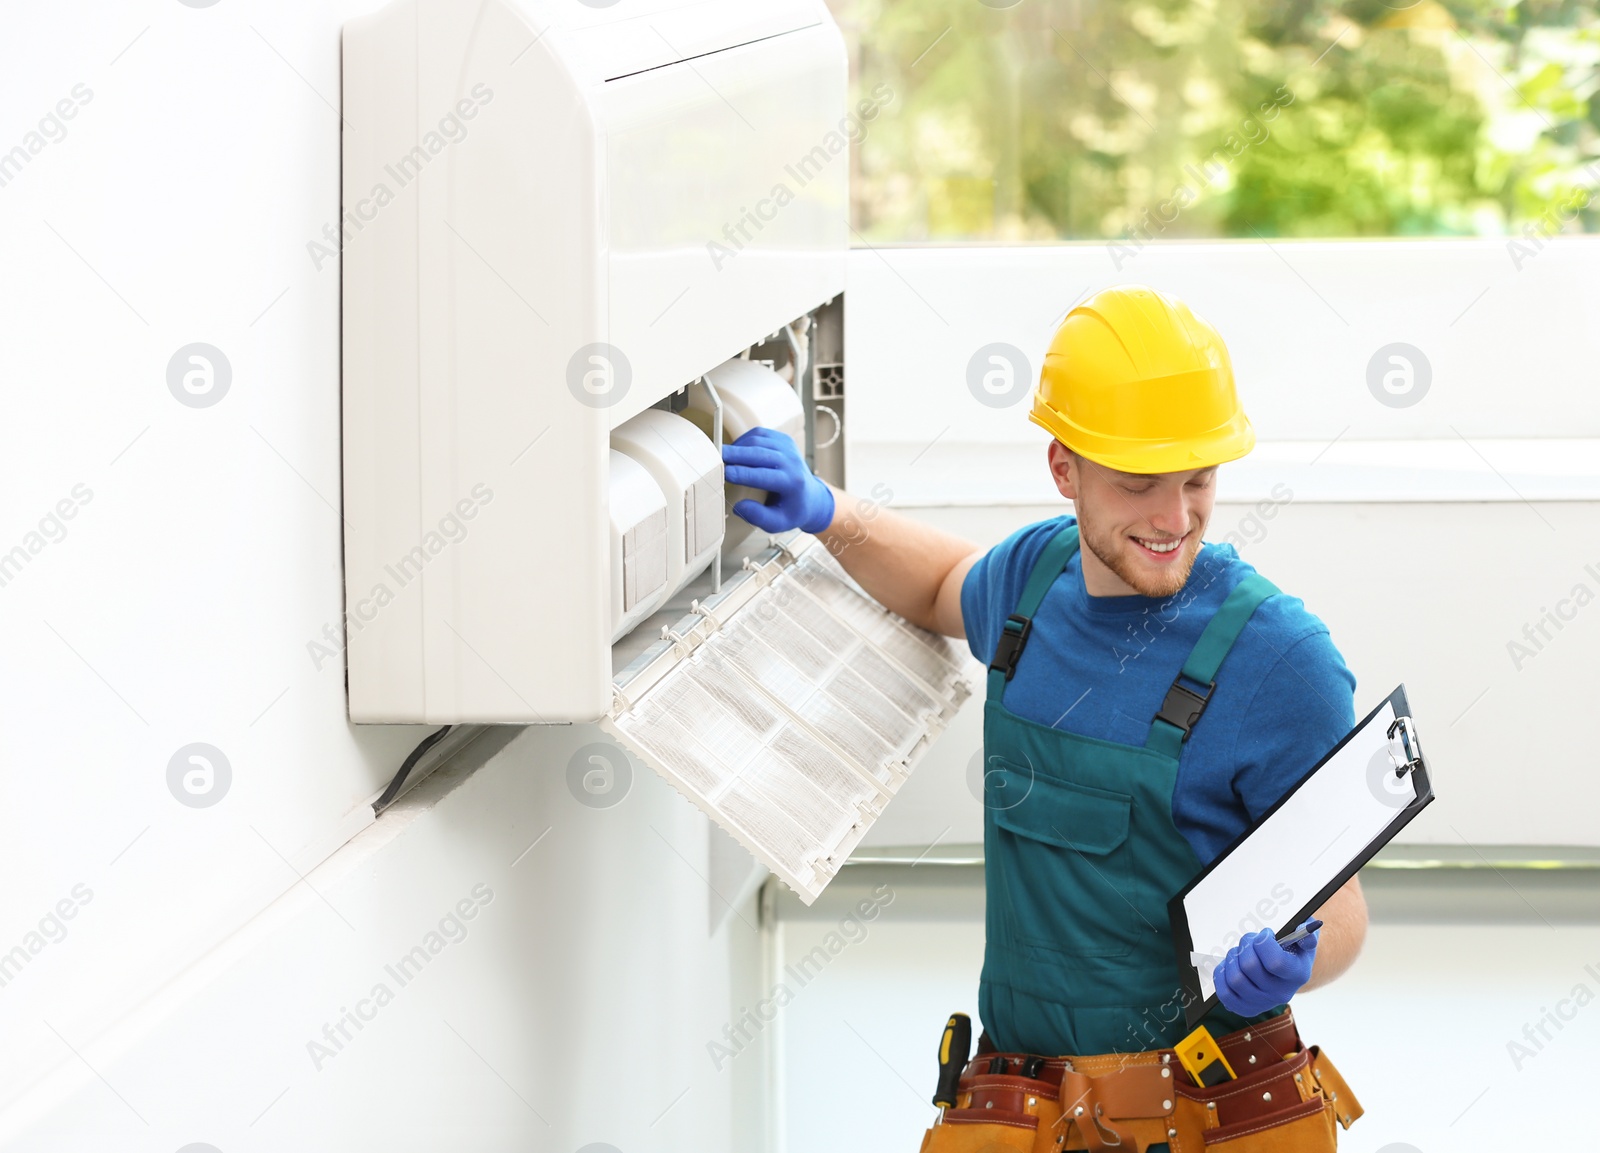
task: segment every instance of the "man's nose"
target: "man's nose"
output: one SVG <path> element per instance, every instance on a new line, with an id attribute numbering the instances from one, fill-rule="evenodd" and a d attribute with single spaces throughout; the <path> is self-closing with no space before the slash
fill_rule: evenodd
<path id="1" fill-rule="evenodd" d="M 1182 485 L 1172 486 L 1161 486 L 1156 493 L 1150 494 L 1151 503 L 1143 510 L 1153 529 L 1165 536 L 1182 536 L 1187 532 L 1191 519 L 1189 513 L 1189 499 Z"/>

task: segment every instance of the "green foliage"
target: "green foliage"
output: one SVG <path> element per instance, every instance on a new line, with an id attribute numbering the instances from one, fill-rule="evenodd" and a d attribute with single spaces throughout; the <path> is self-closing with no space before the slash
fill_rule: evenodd
<path id="1" fill-rule="evenodd" d="M 887 81 L 897 95 L 859 147 L 854 175 L 857 228 L 871 240 L 1023 240 L 1241 236 L 1332 237 L 1471 234 L 1600 229 L 1595 211 L 1570 212 L 1600 177 L 1600 0 L 1048 0 L 1024 0 L 1002 9 L 975 0 L 830 0 L 853 42 L 853 74 L 863 92 Z"/>

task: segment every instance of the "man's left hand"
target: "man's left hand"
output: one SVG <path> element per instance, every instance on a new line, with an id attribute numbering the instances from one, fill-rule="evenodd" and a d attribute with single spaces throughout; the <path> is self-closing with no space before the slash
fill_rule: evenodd
<path id="1" fill-rule="evenodd" d="M 1253 1017 L 1287 1002 L 1311 977 L 1320 929 L 1288 947 L 1281 946 L 1270 928 L 1251 934 L 1230 950 L 1214 971 L 1213 980 L 1219 1000 L 1225 1008 L 1241 1016 Z"/>

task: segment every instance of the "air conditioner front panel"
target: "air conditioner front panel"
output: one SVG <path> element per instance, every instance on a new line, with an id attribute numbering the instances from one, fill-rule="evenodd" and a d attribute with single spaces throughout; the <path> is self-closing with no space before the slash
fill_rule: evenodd
<path id="1" fill-rule="evenodd" d="M 829 23 L 608 83 L 596 100 L 605 129 L 605 211 L 611 340 L 634 367 L 634 388 L 610 413 L 615 428 L 656 397 L 709 370 L 774 330 L 773 316 L 801 316 L 843 290 L 848 236 L 848 137 L 846 60 L 837 29 Z"/>
<path id="2" fill-rule="evenodd" d="M 907 777 L 912 767 L 970 694 L 958 651 L 948 639 L 916 629 L 851 588 L 812 537 L 795 533 L 776 557 L 750 569 L 676 641 L 641 659 L 619 683 L 619 701 L 605 725 L 633 754 L 661 773 L 810 904 L 817 897 Z M 879 641 L 915 637 L 892 656 Z"/>

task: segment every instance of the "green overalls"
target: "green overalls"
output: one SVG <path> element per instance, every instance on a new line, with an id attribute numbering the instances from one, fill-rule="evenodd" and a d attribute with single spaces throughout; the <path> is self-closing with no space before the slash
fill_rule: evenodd
<path id="1" fill-rule="evenodd" d="M 1166 904 L 1203 866 L 1172 821 L 1173 797 L 1182 743 L 1214 688 L 1216 671 L 1259 603 L 1280 591 L 1257 573 L 1242 580 L 1207 624 L 1140 747 L 1076 735 L 1016 716 L 1004 707 L 1004 694 L 1043 596 L 1078 548 L 1078 527 L 1072 524 L 1051 540 L 1036 563 L 997 644 L 990 667 L 985 708 L 985 776 L 986 948 L 978 1006 L 991 1042 L 1000 1051 L 1048 1055 L 1129 1052 L 1169 1047 L 1185 1035 L 1184 1002 Z M 1215 1036 L 1244 1027 L 1247 1021 L 1218 1006 L 1204 1021 Z"/>

